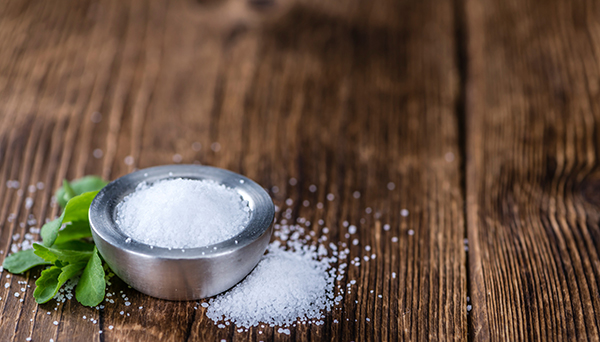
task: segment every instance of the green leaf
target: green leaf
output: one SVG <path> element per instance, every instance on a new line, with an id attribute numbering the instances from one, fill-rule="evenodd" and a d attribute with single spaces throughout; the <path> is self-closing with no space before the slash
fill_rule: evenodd
<path id="1" fill-rule="evenodd" d="M 61 272 L 61 267 L 53 266 L 42 271 L 40 278 L 36 282 L 36 288 L 34 292 L 34 297 L 37 303 L 41 304 L 46 302 L 50 300 L 55 294 L 55 290 L 58 286 L 58 278 Z"/>
<path id="2" fill-rule="evenodd" d="M 36 255 L 35 254 L 33 249 L 29 249 L 27 250 L 23 250 L 12 254 L 6 257 L 3 263 L 3 268 L 12 273 L 17 274 L 22 273 L 28 270 L 33 267 L 41 265 L 46 265 L 51 263 Z"/>
<path id="3" fill-rule="evenodd" d="M 69 183 L 69 185 L 73 191 L 75 195 L 79 195 L 83 193 L 92 191 L 96 191 L 101 189 L 109 183 L 96 176 L 87 176 L 82 178 L 75 180 Z M 64 208 L 68 201 L 64 197 L 66 193 L 64 186 L 56 192 L 55 196 L 60 206 Z"/>
<path id="4" fill-rule="evenodd" d="M 86 265 L 86 262 L 70 264 L 61 268 L 54 266 L 42 272 L 41 276 L 36 283 L 36 288 L 34 292 L 34 297 L 37 303 L 45 303 L 54 297 L 59 290 L 67 281 L 80 273 Z"/>
<path id="5" fill-rule="evenodd" d="M 53 245 L 56 239 L 64 217 L 66 212 L 63 212 L 61 216 L 58 218 L 43 225 L 41 229 L 40 235 L 41 235 L 44 245 L 49 247 Z"/>
<path id="6" fill-rule="evenodd" d="M 58 279 L 59 281 L 60 286 L 59 287 L 61 286 L 67 281 L 77 275 L 85 268 L 87 264 L 86 262 L 81 262 L 83 263 L 76 263 L 67 265 L 62 268 L 62 271 Z M 57 290 L 58 292 L 58 287 Z"/>
<path id="7" fill-rule="evenodd" d="M 84 238 L 92 237 L 89 221 L 76 221 L 69 224 L 63 229 L 58 231 L 58 234 L 54 244 L 58 244 L 69 241 L 74 240 L 78 240 Z"/>
<path id="8" fill-rule="evenodd" d="M 56 243 L 52 246 L 52 248 L 64 250 L 83 251 L 85 251 L 92 252 L 95 245 L 92 243 L 85 242 L 80 240 L 72 240 L 64 242 Z"/>
<path id="9" fill-rule="evenodd" d="M 33 245 L 36 255 L 40 257 L 49 262 L 55 263 L 58 260 L 70 264 L 88 261 L 93 252 L 89 251 L 67 250 L 60 249 L 56 248 L 50 248 L 40 244 L 34 243 Z"/>
<path id="10" fill-rule="evenodd" d="M 76 289 L 76 298 L 83 306 L 96 306 L 103 301 L 105 293 L 105 275 L 101 260 L 99 256 L 96 248 L 95 248 L 92 256 L 89 260 L 83 272 Z"/>
<path id="11" fill-rule="evenodd" d="M 72 188 L 69 182 L 65 179 L 63 181 L 63 187 L 65 194 L 61 197 L 66 201 L 65 203 L 69 201 L 69 200 L 77 195 L 73 189 Z"/>
<path id="12" fill-rule="evenodd" d="M 89 222 L 88 215 L 89 208 L 98 191 L 91 192 L 87 192 L 70 199 L 60 217 L 44 225 L 41 230 L 41 235 L 45 246 L 49 247 L 54 244 L 58 235 L 63 222 L 75 222 L 80 221 Z"/>
<path id="13" fill-rule="evenodd" d="M 91 203 L 96 195 L 100 191 L 86 192 L 77 196 L 72 198 L 67 204 L 64 210 L 64 215 L 63 222 L 72 222 L 83 221 L 88 222 L 88 214 Z"/>

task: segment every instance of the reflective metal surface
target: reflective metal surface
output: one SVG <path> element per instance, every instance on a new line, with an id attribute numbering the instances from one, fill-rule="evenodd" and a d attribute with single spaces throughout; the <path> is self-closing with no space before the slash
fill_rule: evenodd
<path id="1" fill-rule="evenodd" d="M 263 188 L 248 178 L 229 171 L 208 166 L 190 165 L 167 165 L 140 170 L 120 178 L 107 185 L 95 198 L 90 208 L 89 217 L 94 241 L 101 255 L 117 276 L 137 290 L 154 297 L 171 300 L 193 300 L 212 296 L 231 288 L 246 276 L 256 265 L 264 253 L 271 236 L 274 213 L 274 206 L 272 200 Z M 114 219 L 117 205 L 143 181 L 150 183 L 169 178 L 200 179 L 210 179 L 234 189 L 249 203 L 251 214 L 248 225 L 240 234 L 222 242 L 207 246 L 182 250 L 155 247 L 135 241 L 126 242 L 127 236 L 121 232 Z"/>

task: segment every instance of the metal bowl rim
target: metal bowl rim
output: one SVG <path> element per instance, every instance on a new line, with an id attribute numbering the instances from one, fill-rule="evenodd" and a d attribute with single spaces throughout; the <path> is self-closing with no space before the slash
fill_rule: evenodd
<path id="1" fill-rule="evenodd" d="M 90 225 L 94 235 L 115 247 L 136 255 L 154 259 L 181 260 L 210 259 L 231 253 L 250 245 L 266 232 L 272 224 L 274 216 L 274 205 L 271 198 L 263 188 L 251 179 L 228 170 L 204 165 L 182 164 L 151 167 L 136 171 L 112 181 L 97 194 L 92 203 L 89 210 L 89 217 Z M 134 240 L 126 243 L 127 236 L 119 228 L 114 219 L 114 208 L 125 196 L 134 191 L 138 184 L 144 181 L 156 181 L 170 178 L 199 179 L 211 179 L 231 187 L 240 193 L 249 202 L 252 209 L 250 219 L 246 227 L 237 235 L 229 239 L 210 245 L 184 249 L 153 246 Z"/>

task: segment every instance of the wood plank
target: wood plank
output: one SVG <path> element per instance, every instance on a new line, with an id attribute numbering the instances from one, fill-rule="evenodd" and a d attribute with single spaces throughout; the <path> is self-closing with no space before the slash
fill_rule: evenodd
<path id="1" fill-rule="evenodd" d="M 595 2 L 551 1 L 484 1 L 468 0 L 467 7 L 470 59 L 467 95 L 468 130 L 467 153 L 467 209 L 473 330 L 474 340 L 578 340 L 598 341 L 600 325 L 600 234 L 597 197 L 599 140 L 597 134 L 600 122 L 598 88 L 600 77 L 598 62 L 600 22 L 599 9 Z"/>
<path id="2" fill-rule="evenodd" d="M 50 198 L 63 179 L 95 174 L 113 179 L 139 168 L 176 162 L 209 164 L 246 174 L 269 190 L 277 206 L 287 210 L 286 199 L 292 199 L 293 218 L 304 217 L 314 223 L 309 228 L 320 234 L 328 227 L 328 241 L 346 243 L 351 249 L 350 258 L 377 257 L 349 270 L 339 286 L 357 281 L 338 309 L 326 315 L 325 324 L 293 327 L 290 336 L 278 333 L 276 328 L 254 328 L 239 333 L 234 327 L 219 329 L 194 302 L 168 302 L 141 295 L 113 277 L 110 291 L 116 293 L 102 310 L 86 308 L 72 300 L 60 305 L 36 305 L 30 288 L 16 298 L 23 281 L 33 287 L 38 271 L 8 278 L 9 288 L 0 287 L 0 335 L 7 340 L 91 340 L 114 341 L 149 340 L 361 340 L 465 340 L 467 335 L 465 230 L 459 140 L 459 120 L 455 112 L 460 94 L 452 1 L 358 1 L 350 5 L 308 0 L 256 11 L 244 2 L 152 1 L 66 2 L 50 6 L 45 2 L 7 2 L 0 11 L 0 36 L 18 33 L 0 49 L 0 249 L 7 255 L 16 233 L 22 242 L 30 213 L 39 223 L 59 213 Z M 345 221 L 358 226 L 358 234 L 348 237 Z M 44 188 L 28 194 L 27 187 L 43 182 Z M 7 188 L 7 180 L 20 180 L 19 189 Z M 26 198 L 34 199 L 29 209 Z"/>

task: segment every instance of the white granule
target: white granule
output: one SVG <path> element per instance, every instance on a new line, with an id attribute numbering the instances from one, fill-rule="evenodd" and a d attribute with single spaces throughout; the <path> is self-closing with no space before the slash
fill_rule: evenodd
<path id="1" fill-rule="evenodd" d="M 278 331 L 278 333 L 283 333 L 287 335 L 290 335 L 290 330 L 288 329 L 279 328 Z"/>
<path id="2" fill-rule="evenodd" d="M 95 158 L 97 159 L 102 158 L 103 154 L 103 151 L 101 149 L 97 148 L 98 149 L 94 149 L 92 153 Z"/>
<path id="3" fill-rule="evenodd" d="M 247 202 L 235 190 L 209 180 L 169 179 L 152 184 L 142 183 L 117 206 L 117 217 L 116 221 L 122 231 L 133 239 L 151 245 L 169 248 L 189 248 L 206 246 L 226 240 L 241 232 L 249 220 L 251 210 Z"/>
<path id="4" fill-rule="evenodd" d="M 320 321 L 324 311 L 330 311 L 334 305 L 338 303 L 334 298 L 335 269 L 330 268 L 330 259 L 326 258 L 318 259 L 318 247 L 303 245 L 298 241 L 291 241 L 287 243 L 293 247 L 287 250 L 276 241 L 269 246 L 268 252 L 262 259 L 252 273 L 233 289 L 209 301 L 206 315 L 216 323 L 220 321 L 232 322 L 238 327 L 248 328 L 254 326 L 258 326 L 260 322 L 274 326 L 289 326 L 299 321 L 316 320 Z M 278 332 L 288 333 L 289 329 L 284 329 Z"/>
<path id="5" fill-rule="evenodd" d="M 357 227 L 354 225 L 350 225 L 348 228 L 348 233 L 351 234 L 355 234 L 357 231 Z"/>

